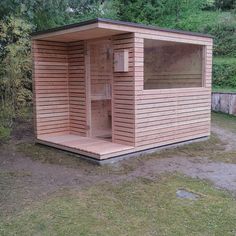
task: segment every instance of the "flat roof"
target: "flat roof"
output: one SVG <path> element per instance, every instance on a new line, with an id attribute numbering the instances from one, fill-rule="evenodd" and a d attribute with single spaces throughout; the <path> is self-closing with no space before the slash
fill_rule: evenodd
<path id="1" fill-rule="evenodd" d="M 45 34 L 53 33 L 55 32 L 67 30 L 90 25 L 97 23 L 107 23 L 115 25 L 124 26 L 128 26 L 132 27 L 139 28 L 154 30 L 182 34 L 196 36 L 211 38 L 213 38 L 213 36 L 206 34 L 188 31 L 180 30 L 170 29 L 154 26 L 146 25 L 138 23 L 127 22 L 115 20 L 100 18 L 97 18 L 93 19 L 76 23 L 63 26 L 49 29 L 32 33 L 31 36 L 33 37 L 38 36 L 42 36 Z"/>

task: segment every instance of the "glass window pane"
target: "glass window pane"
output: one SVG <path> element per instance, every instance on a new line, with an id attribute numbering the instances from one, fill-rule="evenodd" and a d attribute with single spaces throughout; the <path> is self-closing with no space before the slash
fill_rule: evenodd
<path id="1" fill-rule="evenodd" d="M 203 84 L 202 79 L 202 64 L 203 46 L 183 43 L 170 42 L 166 41 L 144 39 L 144 89 L 158 89 L 181 88 L 202 87 Z"/>

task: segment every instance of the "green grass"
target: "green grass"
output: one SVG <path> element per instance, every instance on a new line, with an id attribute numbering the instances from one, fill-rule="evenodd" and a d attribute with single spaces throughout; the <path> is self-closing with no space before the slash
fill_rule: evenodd
<path id="1" fill-rule="evenodd" d="M 10 138 L 11 128 L 2 126 L 1 125 L 0 123 L 0 144 L 3 143 L 7 142 Z"/>
<path id="2" fill-rule="evenodd" d="M 162 151 L 162 152 L 154 154 L 154 155 L 162 157 L 168 157 L 179 156 L 190 157 L 209 156 L 213 154 L 214 153 L 216 153 L 224 151 L 224 146 L 225 144 L 214 134 L 212 134 L 208 140 L 204 141 L 195 142 L 193 143 L 180 146 L 173 149 L 167 149 Z"/>
<path id="3" fill-rule="evenodd" d="M 141 162 L 146 161 L 150 159 L 165 158 L 169 158 L 177 156 L 187 157 L 191 158 L 198 157 L 203 157 L 207 156 L 209 157 L 216 156 L 220 153 L 224 153 L 225 148 L 225 144 L 213 133 L 208 140 L 188 144 L 174 148 L 164 149 L 151 155 L 148 155 L 130 159 L 123 162 L 119 166 L 108 165 L 100 166 L 91 164 L 86 161 L 80 159 L 78 155 L 71 154 L 69 153 L 45 146 L 31 143 L 21 143 L 17 145 L 17 150 L 27 156 L 36 161 L 39 161 L 43 163 L 54 164 L 65 166 L 72 168 L 79 168 L 89 174 L 109 175 L 110 174 L 121 175 L 126 174 L 134 170 L 139 167 Z"/>
<path id="4" fill-rule="evenodd" d="M 225 92 L 228 93 L 226 92 L 232 93 L 236 93 L 236 88 L 230 87 L 213 87 L 212 90 L 214 92 Z"/>
<path id="5" fill-rule="evenodd" d="M 38 144 L 30 143 L 23 142 L 18 144 L 16 149 L 19 152 L 30 158 L 35 161 L 38 161 L 42 163 L 61 165 L 66 167 L 79 169 L 88 174 L 107 175 L 111 174 L 116 175 L 125 174 L 133 170 L 137 166 L 133 164 L 129 165 L 125 163 L 119 166 L 105 165 L 101 166 L 93 164 L 80 158 L 80 156 L 75 154 L 42 145 Z M 11 148 L 10 146 L 5 148 Z"/>
<path id="6" fill-rule="evenodd" d="M 222 162 L 227 163 L 236 164 L 236 151 L 231 151 L 233 152 L 218 153 L 214 155 L 209 156 L 209 160 L 210 159 L 214 161 Z"/>
<path id="7" fill-rule="evenodd" d="M 219 57 L 213 57 L 213 61 L 216 63 L 223 64 L 236 64 L 236 58 L 232 57 L 221 57 L 217 56 Z"/>
<path id="8" fill-rule="evenodd" d="M 18 152 L 22 153 L 34 160 L 40 161 L 40 162 L 44 163 L 55 164 L 59 164 L 70 167 L 74 167 L 76 168 L 87 164 L 88 163 L 80 159 L 74 155 L 68 152 L 63 151 L 53 148 L 49 147 L 45 145 L 38 144 L 27 142 L 23 142 L 18 144 L 17 144 L 16 148 Z"/>
<path id="9" fill-rule="evenodd" d="M 13 211 L 8 210 L 7 206 L 0 209 L 6 210 L 0 213 L 0 235 L 103 235 L 220 235 L 236 235 L 236 199 L 228 193 L 215 188 L 210 183 L 190 178 L 177 174 L 161 175 L 153 180 L 142 178 L 135 179 L 118 184 L 112 184 L 108 183 L 93 185 L 87 188 L 83 187 L 80 191 L 70 188 L 65 188 L 41 200 L 26 204 L 26 206 L 18 207 Z M 81 160 L 73 155 L 55 149 L 29 143 L 22 143 L 17 146 L 17 150 L 37 161 L 77 168 L 89 174 L 113 174 L 122 175 L 138 168 L 142 162 L 146 161 L 150 158 L 170 158 L 174 156 L 182 156 L 190 158 L 199 157 L 207 157 L 213 161 L 219 161 L 231 163 L 236 163 L 236 151 L 225 152 L 225 144 L 214 133 L 209 140 L 190 144 L 172 149 L 168 149 L 152 155 L 128 160 L 117 166 L 95 166 Z M 18 185 L 17 179 L 31 175 L 31 173 L 23 172 L 5 172 L 0 174 L 2 184 L 0 188 L 0 201 L 10 204 L 17 204 L 18 199 L 24 198 L 24 193 Z M 236 133 L 236 117 L 214 112 L 212 118 L 213 123 L 225 129 Z M 198 200 L 180 199 L 176 197 L 176 191 L 181 188 L 186 189 L 201 196 Z M 18 190 L 13 194 L 6 194 L 13 189 Z"/>
<path id="10" fill-rule="evenodd" d="M 124 174 L 134 170 L 143 161 L 154 158 L 166 158 L 176 156 L 193 157 L 208 157 L 215 160 L 227 162 L 236 163 L 236 152 L 225 152 L 225 144 L 214 134 L 212 134 L 209 140 L 189 144 L 175 148 L 168 149 L 143 157 L 128 160 L 117 167 L 111 166 L 95 166 L 85 161 L 81 160 L 78 156 L 52 148 L 41 145 L 36 145 L 33 143 L 21 143 L 17 145 L 17 151 L 18 151 L 31 158 L 31 159 L 39 161 L 43 163 L 56 164 L 66 166 L 72 168 L 80 168 L 88 173 L 105 174 Z M 222 113 L 218 113 L 212 112 L 212 123 L 225 129 L 231 132 L 236 133 L 236 117 Z"/>
<path id="11" fill-rule="evenodd" d="M 212 120 L 213 124 L 215 124 L 220 127 L 236 134 L 236 116 L 217 112 L 212 112 Z"/>
<path id="12" fill-rule="evenodd" d="M 7 235 L 101 235 L 189 235 L 236 235 L 236 202 L 230 194 L 216 189 L 209 183 L 188 178 L 178 175 L 174 176 L 163 176 L 154 181 L 147 179 L 139 179 L 135 181 L 113 186 L 109 184 L 95 186 L 80 192 L 72 191 L 64 191 L 59 194 L 50 197 L 48 200 L 40 202 L 24 210 L 17 215 L 0 219 L 0 235 Z M 199 200 L 180 199 L 176 197 L 176 191 L 180 188 L 184 188 L 200 195 Z"/>
<path id="13" fill-rule="evenodd" d="M 149 157 L 147 158 L 169 158 L 179 156 L 188 158 L 205 157 L 206 157 L 213 161 L 229 163 L 236 164 L 236 151 L 232 150 L 233 151 L 227 151 L 225 150 L 225 146 L 226 144 L 221 141 L 215 134 L 212 134 L 209 140 L 205 141 L 188 144 L 172 149 L 167 149 L 160 152 L 156 153 Z M 218 116 L 217 118 L 221 123 L 222 121 Z M 132 162 L 134 163 L 136 160 Z M 235 125 L 234 122 L 233 125 Z"/>

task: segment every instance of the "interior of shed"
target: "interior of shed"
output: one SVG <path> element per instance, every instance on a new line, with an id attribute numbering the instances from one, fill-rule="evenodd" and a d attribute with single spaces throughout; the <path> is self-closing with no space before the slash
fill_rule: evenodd
<path id="1" fill-rule="evenodd" d="M 113 62 L 112 44 L 110 39 L 104 39 L 88 42 L 87 47 L 87 51 L 89 58 L 89 62 L 87 65 L 89 72 L 89 77 L 88 77 L 90 85 L 90 102 L 91 111 L 88 112 L 91 117 L 90 134 L 91 137 L 94 137 L 108 140 L 112 140 L 112 109 L 111 105 L 112 93 Z"/>
<path id="2" fill-rule="evenodd" d="M 109 157 L 115 153 L 122 153 L 135 147 L 112 142 L 112 82 L 114 69 L 112 43 L 111 37 L 102 37 L 102 38 L 74 41 L 76 42 L 61 42 L 42 40 L 35 41 L 33 50 L 34 60 L 35 94 L 36 98 L 37 136 L 37 141 L 44 144 L 48 144 L 68 150 L 81 153 L 96 158 L 103 156 Z M 122 56 L 122 50 L 119 50 L 119 56 Z M 119 71 L 124 70 L 119 67 Z M 124 55 L 128 56 L 127 51 Z"/>
<path id="3" fill-rule="evenodd" d="M 204 54 L 203 46 L 199 45 L 189 44 L 185 43 L 162 41 L 158 40 L 144 39 L 144 89 L 163 89 L 180 88 L 203 87 L 203 72 Z"/>

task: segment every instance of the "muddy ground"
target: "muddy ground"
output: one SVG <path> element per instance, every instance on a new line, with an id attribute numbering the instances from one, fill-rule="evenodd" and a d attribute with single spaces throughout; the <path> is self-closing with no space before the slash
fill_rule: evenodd
<path id="1" fill-rule="evenodd" d="M 211 182 L 218 188 L 226 189 L 236 196 L 236 159 L 231 159 L 236 157 L 236 134 L 213 123 L 212 128 L 213 138 L 209 141 L 202 142 L 199 144 L 194 144 L 186 147 L 163 151 L 154 155 L 126 160 L 107 166 L 98 166 L 79 159 L 77 156 L 65 152 L 39 145 L 34 145 L 31 122 L 21 122 L 16 126 L 11 139 L 8 143 L 0 146 L 0 212 L 7 214 L 17 210 L 36 200 L 42 199 L 61 190 L 66 190 L 71 188 L 82 189 L 100 183 L 111 182 L 115 184 L 125 180 L 130 180 L 141 177 L 144 178 L 155 178 L 159 175 L 166 172 L 171 173 L 179 172 L 191 177 L 207 180 Z"/>

